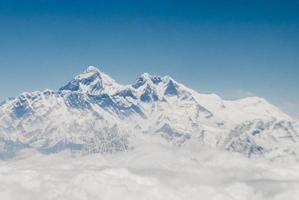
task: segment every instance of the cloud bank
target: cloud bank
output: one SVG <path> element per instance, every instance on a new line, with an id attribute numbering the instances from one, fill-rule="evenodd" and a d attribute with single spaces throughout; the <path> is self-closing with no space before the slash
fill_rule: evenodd
<path id="1" fill-rule="evenodd" d="M 299 195 L 299 165 L 294 162 L 287 163 L 281 162 L 271 162 L 260 159 L 248 159 L 236 154 L 206 149 L 197 149 L 179 148 L 171 146 L 166 147 L 161 145 L 151 146 L 144 145 L 132 151 L 109 155 L 95 155 L 72 157 L 66 152 L 48 156 L 37 154 L 28 157 L 26 153 L 13 160 L 0 162 L 0 200 L 7 200 L 57 199 L 70 200 L 126 199 L 131 200 L 137 199 L 176 200 L 191 199 L 231 200 L 235 199 L 242 200 L 297 200 Z"/>

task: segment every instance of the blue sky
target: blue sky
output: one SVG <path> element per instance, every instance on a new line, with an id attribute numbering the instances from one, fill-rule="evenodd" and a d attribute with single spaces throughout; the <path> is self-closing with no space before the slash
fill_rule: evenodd
<path id="1" fill-rule="evenodd" d="M 23 91 L 42 90 L 46 88 L 57 89 L 89 65 L 96 65 L 121 83 L 129 83 L 144 72 L 163 75 L 169 74 L 179 81 L 199 91 L 216 93 L 224 98 L 233 99 L 247 96 L 256 95 L 264 97 L 293 115 L 299 118 L 299 1 L 234 0 L 228 1 L 217 0 L 201 1 L 165 1 L 161 0 L 141 1 L 112 1 L 42 0 L 36 1 L 26 0 L 0 0 L 0 101 L 12 96 L 16 96 Z"/>

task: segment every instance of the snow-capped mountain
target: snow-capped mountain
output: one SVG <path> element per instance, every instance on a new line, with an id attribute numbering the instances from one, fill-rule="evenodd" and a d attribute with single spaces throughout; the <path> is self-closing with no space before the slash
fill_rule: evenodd
<path id="1" fill-rule="evenodd" d="M 298 156 L 299 128 L 298 122 L 262 98 L 252 97 L 232 101 L 224 100 L 214 94 L 201 94 L 187 87 L 168 76 L 153 76 L 147 73 L 141 75 L 132 85 L 121 85 L 97 68 L 90 66 L 68 83 L 57 91 L 46 90 L 41 92 L 23 93 L 15 99 L 11 99 L 0 104 L 0 151 L 2 157 L 7 157 L 24 148 L 33 148 L 45 153 L 58 152 L 69 148 L 74 152 L 88 153 L 125 151 L 135 148 L 139 140 L 147 136 L 163 141 L 167 141 L 176 145 L 200 145 L 242 153 L 248 156 L 260 155 L 273 157 L 291 155 Z"/>
<path id="2" fill-rule="evenodd" d="M 85 93 L 93 95 L 98 95 L 102 93 L 113 94 L 116 90 L 120 88 L 120 85 L 114 80 L 110 77 L 95 67 L 94 66 L 90 66 L 82 73 L 77 76 L 71 81 L 66 85 L 59 89 L 62 91 L 75 91 L 83 93 Z"/>

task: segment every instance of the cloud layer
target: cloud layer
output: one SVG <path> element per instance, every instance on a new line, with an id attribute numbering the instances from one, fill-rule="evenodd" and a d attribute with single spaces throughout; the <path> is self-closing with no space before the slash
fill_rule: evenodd
<path id="1" fill-rule="evenodd" d="M 258 159 L 248 159 L 236 154 L 200 149 L 177 148 L 172 146 L 165 147 L 160 145 L 152 146 L 143 145 L 133 151 L 111 155 L 93 155 L 82 157 L 72 157 L 67 152 L 48 156 L 36 154 L 29 156 L 24 154 L 13 160 L 0 162 L 0 199 L 5 200 L 59 199 L 82 200 L 105 199 L 126 199 L 130 200 L 139 199 L 155 199 L 159 200 L 194 199 L 229 200 L 235 199 L 242 200 L 271 200 L 299 199 L 299 165 L 295 163 L 272 163 Z"/>

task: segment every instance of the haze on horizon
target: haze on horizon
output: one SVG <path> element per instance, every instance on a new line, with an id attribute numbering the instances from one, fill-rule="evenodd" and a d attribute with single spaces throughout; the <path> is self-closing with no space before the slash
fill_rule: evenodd
<path id="1" fill-rule="evenodd" d="M 264 1 L 205 1 L 116 1 L 112 3 L 108 1 L 42 1 L 0 0 L 0 20 L 1 24 L 0 39 L 0 80 L 0 101 L 19 94 L 24 91 L 43 90 L 47 88 L 57 89 L 83 70 L 87 65 L 95 65 L 121 83 L 130 83 L 141 74 L 145 72 L 161 75 L 170 75 L 180 82 L 201 92 L 213 92 L 227 99 L 233 99 L 248 96 L 257 95 L 265 98 L 294 116 L 299 117 L 299 95 L 298 91 L 299 81 L 299 2 L 290 0 Z"/>

